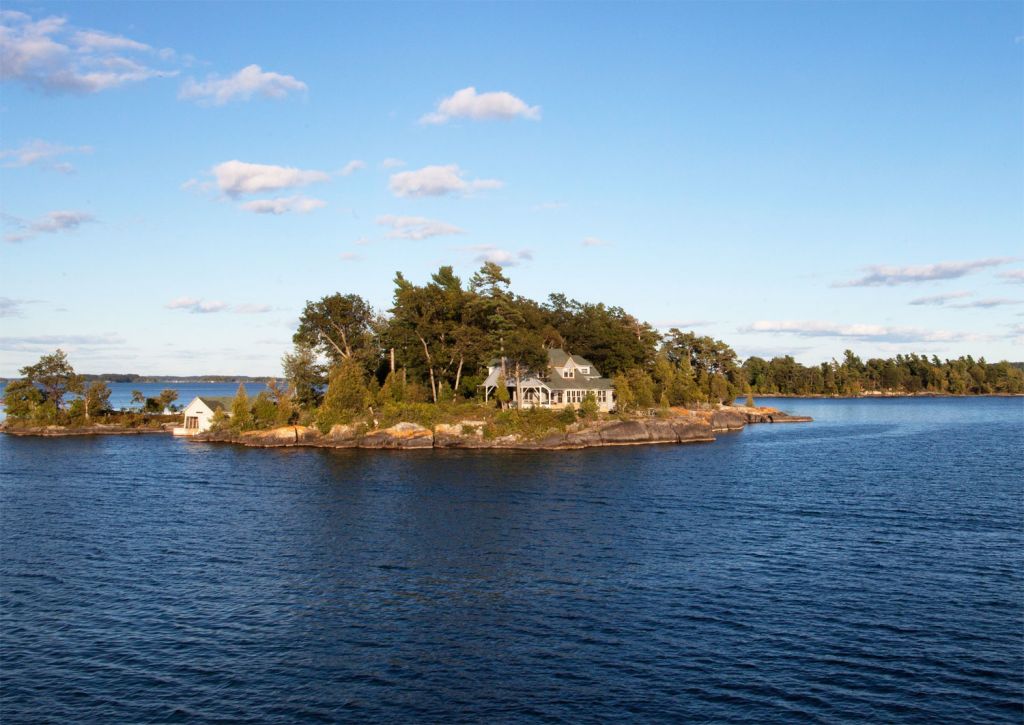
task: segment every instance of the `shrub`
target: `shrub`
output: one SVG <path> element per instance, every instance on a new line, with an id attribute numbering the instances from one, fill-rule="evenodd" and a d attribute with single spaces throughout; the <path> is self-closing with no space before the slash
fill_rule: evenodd
<path id="1" fill-rule="evenodd" d="M 588 392 L 581 403 L 579 409 L 579 417 L 587 419 L 595 418 L 599 412 L 599 407 L 594 392 Z"/>
<path id="2" fill-rule="evenodd" d="M 273 426 L 278 423 L 278 406 L 271 398 L 270 394 L 266 391 L 261 391 L 252 404 L 252 412 L 253 422 L 256 428 L 268 428 Z"/>

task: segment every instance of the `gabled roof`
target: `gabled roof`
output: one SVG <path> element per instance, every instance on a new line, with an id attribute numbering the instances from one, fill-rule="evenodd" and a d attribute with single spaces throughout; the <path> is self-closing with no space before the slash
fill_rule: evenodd
<path id="1" fill-rule="evenodd" d="M 215 412 L 221 410 L 229 411 L 232 403 L 233 399 L 229 397 L 215 397 L 197 396 L 197 399 L 204 403 L 210 409 Z"/>
<path id="2" fill-rule="evenodd" d="M 555 367 L 564 367 L 570 357 L 562 348 L 551 348 L 547 350 L 548 360 L 549 364 Z"/>
<path id="3" fill-rule="evenodd" d="M 571 355 L 565 352 L 565 350 L 560 348 L 552 348 L 547 350 L 548 361 L 551 366 L 559 368 L 564 368 L 570 360 L 578 367 L 589 367 L 594 371 L 594 365 L 588 360 L 578 355 Z"/>

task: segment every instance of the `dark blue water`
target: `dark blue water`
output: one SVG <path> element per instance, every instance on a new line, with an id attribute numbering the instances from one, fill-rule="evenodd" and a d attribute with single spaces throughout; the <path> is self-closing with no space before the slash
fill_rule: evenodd
<path id="1" fill-rule="evenodd" d="M 785 408 L 817 417 L 815 425 L 758 426 L 709 444 L 541 453 L 328 451 L 239 449 L 155 436 L 52 440 L 1 438 L 0 717 L 4 723 L 51 721 L 509 721 L 723 721 L 1020 722 L 1024 713 L 1024 490 L 1021 465 L 1024 407 L 1021 399 L 782 401 Z"/>

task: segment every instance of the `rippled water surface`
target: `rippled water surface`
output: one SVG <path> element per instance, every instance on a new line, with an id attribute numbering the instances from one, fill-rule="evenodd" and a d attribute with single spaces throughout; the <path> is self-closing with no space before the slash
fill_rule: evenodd
<path id="1" fill-rule="evenodd" d="M 712 444 L 619 448 L 569 452 L 383 452 L 237 449 L 155 436 L 64 439 L 0 438 L 0 718 L 4 723 L 49 721 L 544 720 L 798 720 L 1020 722 L 1024 713 L 1024 490 L 1021 464 L 1024 400 L 987 398 L 964 400 L 779 401 L 782 408 L 817 417 L 812 425 L 756 426 Z"/>

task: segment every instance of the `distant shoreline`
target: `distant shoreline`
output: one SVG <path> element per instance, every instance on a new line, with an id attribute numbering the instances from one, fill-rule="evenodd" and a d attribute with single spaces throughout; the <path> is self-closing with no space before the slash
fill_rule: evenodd
<path id="1" fill-rule="evenodd" d="M 883 392 L 870 392 L 854 395 L 806 394 L 758 393 L 752 394 L 755 399 L 760 398 L 809 399 L 823 399 L 848 400 L 890 398 L 982 398 L 988 397 L 1003 398 L 1024 397 L 1024 393 L 970 393 L 960 394 L 931 392 L 909 393 Z"/>
<path id="2" fill-rule="evenodd" d="M 190 376 L 148 376 L 132 374 L 82 374 L 81 378 L 86 381 L 102 380 L 109 383 L 170 384 L 192 384 L 199 383 L 222 384 L 244 383 L 251 384 L 265 383 L 270 380 L 280 381 L 281 378 L 270 376 L 222 376 L 212 375 Z M 0 384 L 6 384 L 22 378 L 12 377 L 0 377 Z"/>

